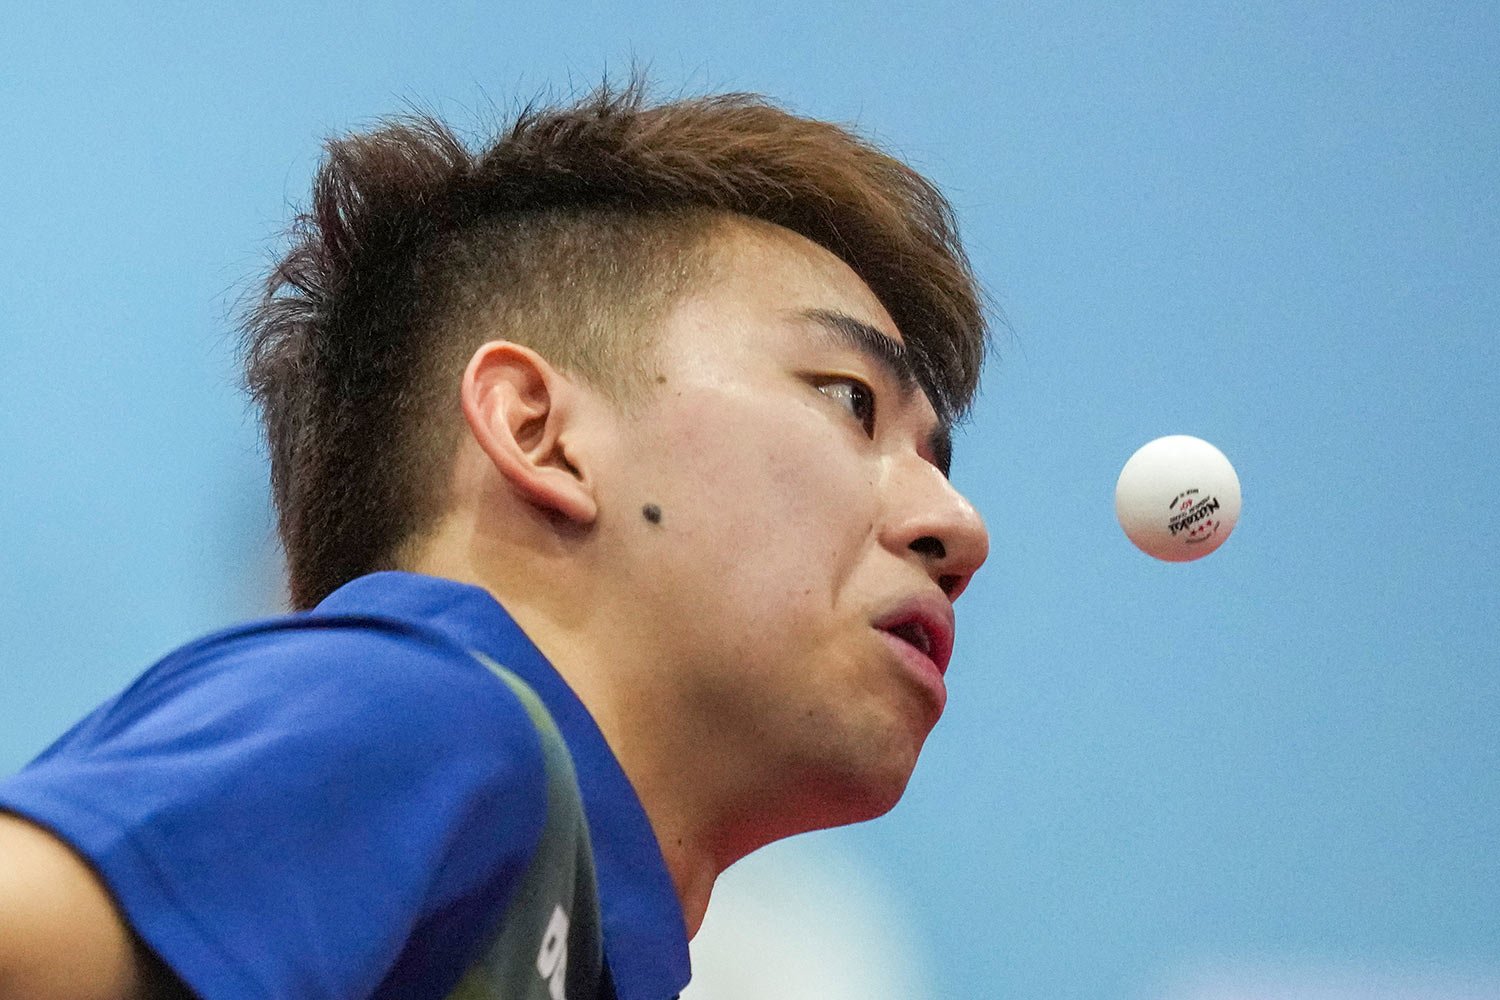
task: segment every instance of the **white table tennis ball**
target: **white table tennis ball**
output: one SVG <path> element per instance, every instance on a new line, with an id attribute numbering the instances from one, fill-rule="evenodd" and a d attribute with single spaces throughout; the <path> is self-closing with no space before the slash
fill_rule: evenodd
<path id="1" fill-rule="evenodd" d="M 1131 456 L 1122 470 L 1115 491 L 1116 514 L 1127 537 L 1146 554 L 1165 561 L 1182 562 L 1198 559 L 1220 547 L 1236 525 L 1241 507 L 1241 488 L 1236 472 L 1224 454 L 1208 442 L 1188 435 L 1171 435 L 1148 442 Z"/>

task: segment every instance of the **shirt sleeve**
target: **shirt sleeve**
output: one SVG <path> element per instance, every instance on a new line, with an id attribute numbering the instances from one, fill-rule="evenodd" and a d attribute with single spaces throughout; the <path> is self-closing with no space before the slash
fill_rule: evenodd
<path id="1" fill-rule="evenodd" d="M 315 619 L 309 624 L 235 632 L 188 647 L 159 664 L 0 787 L 0 804 L 58 833 L 98 870 L 137 933 L 204 999 L 252 997 L 346 998 L 372 996 L 399 962 L 440 956 L 455 980 L 478 950 L 527 865 L 545 820 L 545 776 L 536 733 L 510 689 L 473 658 L 392 622 Z"/>

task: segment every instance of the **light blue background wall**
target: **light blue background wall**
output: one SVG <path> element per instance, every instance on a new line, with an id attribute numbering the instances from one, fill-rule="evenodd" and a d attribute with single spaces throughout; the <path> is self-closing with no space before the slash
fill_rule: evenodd
<path id="1" fill-rule="evenodd" d="M 310 178 L 322 136 L 418 101 L 456 118 L 646 63 L 664 88 L 764 90 L 803 112 L 856 124 L 933 176 L 952 196 L 979 271 L 1008 320 L 974 421 L 961 439 L 955 476 L 989 518 L 992 562 L 960 604 L 961 634 L 948 711 L 901 807 L 878 823 L 822 836 L 882 867 L 912 914 L 938 997 L 1149 998 L 1174 971 L 1205 961 L 1329 962 L 1422 969 L 1493 969 L 1500 956 L 1499 522 L 1491 496 L 1500 477 L 1500 9 L 1494 4 L 761 4 L 679 7 L 655 1 L 630 5 L 383 4 L 201 5 L 27 4 L 0 16 L 0 654 L 0 773 L 12 770 L 174 643 L 266 607 L 276 573 L 255 426 L 236 391 L 231 313 Z M 1136 445 L 1174 431 L 1210 438 L 1238 465 L 1246 493 L 1244 519 L 1226 547 L 1198 565 L 1157 565 L 1129 547 L 1112 519 L 1113 477 Z"/>

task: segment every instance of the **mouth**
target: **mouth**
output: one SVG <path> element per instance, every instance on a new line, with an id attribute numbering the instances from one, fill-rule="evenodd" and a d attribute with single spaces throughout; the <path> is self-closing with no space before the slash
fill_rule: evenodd
<path id="1" fill-rule="evenodd" d="M 885 630 L 902 640 L 918 648 L 924 655 L 931 656 L 932 646 L 932 641 L 926 629 L 916 622 L 907 622 Z"/>
<path id="2" fill-rule="evenodd" d="M 954 637 L 954 622 L 951 604 L 945 600 L 932 600 L 922 599 L 905 603 L 894 612 L 877 621 L 875 627 L 914 649 L 933 664 L 940 675 L 945 675 L 951 656 Z"/>

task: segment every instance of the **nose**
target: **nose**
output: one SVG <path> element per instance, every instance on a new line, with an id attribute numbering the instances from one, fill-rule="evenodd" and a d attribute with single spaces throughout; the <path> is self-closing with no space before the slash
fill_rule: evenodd
<path id="1" fill-rule="evenodd" d="M 939 470 L 928 462 L 918 460 L 907 465 L 911 471 L 892 480 L 894 503 L 886 534 L 886 545 L 893 551 L 918 558 L 930 576 L 951 600 L 959 597 L 988 555 L 989 537 L 981 515 Z"/>

